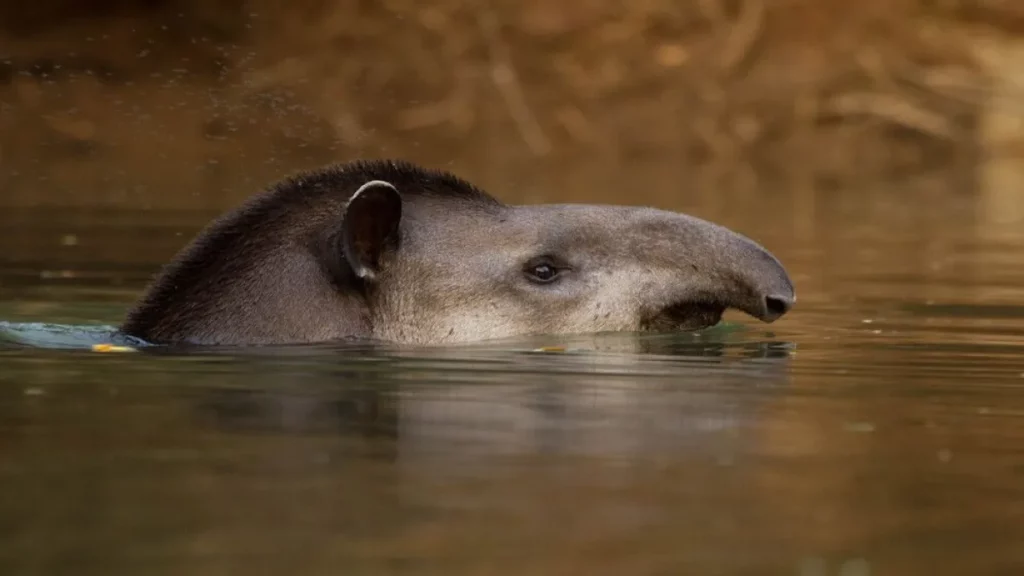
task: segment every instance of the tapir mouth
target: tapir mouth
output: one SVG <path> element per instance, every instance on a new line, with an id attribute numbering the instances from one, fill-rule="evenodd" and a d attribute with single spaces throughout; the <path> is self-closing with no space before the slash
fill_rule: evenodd
<path id="1" fill-rule="evenodd" d="M 718 324 L 728 306 L 723 304 L 712 302 L 704 302 L 684 301 L 675 303 L 654 312 L 641 320 L 641 329 L 648 331 L 698 331 Z"/>

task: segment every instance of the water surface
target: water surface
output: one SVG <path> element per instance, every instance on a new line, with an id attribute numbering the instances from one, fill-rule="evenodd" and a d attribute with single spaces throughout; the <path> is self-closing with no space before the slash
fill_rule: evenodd
<path id="1" fill-rule="evenodd" d="M 737 228 L 774 250 L 792 271 L 800 299 L 792 315 L 768 327 L 731 313 L 739 328 L 692 335 L 604 335 L 542 338 L 432 349 L 319 346 L 192 354 L 117 354 L 7 347 L 0 354 L 0 573 L 13 575 L 262 574 L 748 574 L 851 575 L 1019 574 L 1024 560 L 1024 224 L 988 222 L 968 194 L 892 190 L 817 196 L 798 204 L 767 193 L 743 205 L 674 205 Z M 207 215 L 45 211 L 9 211 L 0 217 L 0 320 L 115 324 L 150 274 L 190 236 Z M 567 352 L 534 352 L 548 345 L 566 346 Z"/>

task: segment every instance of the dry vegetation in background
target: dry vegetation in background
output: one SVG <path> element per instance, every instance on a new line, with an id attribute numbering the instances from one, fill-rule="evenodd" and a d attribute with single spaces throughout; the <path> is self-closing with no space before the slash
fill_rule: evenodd
<path id="1" fill-rule="evenodd" d="M 212 207 L 236 200 L 284 172 L 353 156 L 399 156 L 456 169 L 485 183 L 508 177 L 526 186 L 531 175 L 581 167 L 601 178 L 651 165 L 674 166 L 679 177 L 704 172 L 811 177 L 838 184 L 866 178 L 892 178 L 956 164 L 970 170 L 987 80 L 961 39 L 965 25 L 1014 32 L 1024 20 L 1024 4 L 1011 0 L 976 1 L 906 0 L 637 0 L 632 2 L 524 0 L 380 0 L 216 0 L 43 0 L 0 6 L 0 202 Z"/>

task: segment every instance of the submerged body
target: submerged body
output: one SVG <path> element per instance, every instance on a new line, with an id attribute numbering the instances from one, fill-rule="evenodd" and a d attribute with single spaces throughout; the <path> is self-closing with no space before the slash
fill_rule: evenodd
<path id="1" fill-rule="evenodd" d="M 333 166 L 288 178 L 211 224 L 165 268 L 127 318 L 121 331 L 149 342 L 246 345 L 304 343 L 350 338 L 417 344 L 455 343 L 532 334 L 652 330 L 695 330 L 716 324 L 725 308 L 736 308 L 766 322 L 773 321 L 788 311 L 795 299 L 792 283 L 779 261 L 756 243 L 719 225 L 681 214 L 648 208 L 576 204 L 514 206 L 504 204 L 456 176 L 400 162 L 376 161 Z"/>

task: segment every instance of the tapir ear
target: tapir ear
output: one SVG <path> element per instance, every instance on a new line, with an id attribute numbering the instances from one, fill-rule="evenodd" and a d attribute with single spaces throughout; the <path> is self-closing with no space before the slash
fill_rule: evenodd
<path id="1" fill-rule="evenodd" d="M 375 279 L 379 269 L 381 255 L 397 241 L 402 211 L 402 200 L 396 188 L 388 182 L 377 180 L 364 183 L 354 194 L 348 204 L 343 217 L 343 232 L 340 240 L 342 252 L 352 270 L 358 277 L 371 281 Z"/>

